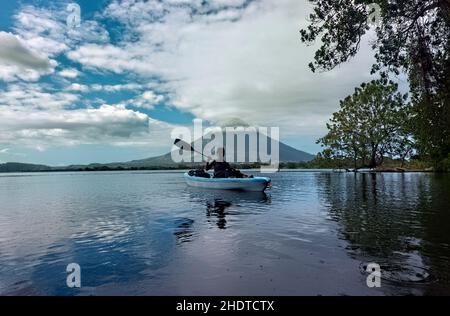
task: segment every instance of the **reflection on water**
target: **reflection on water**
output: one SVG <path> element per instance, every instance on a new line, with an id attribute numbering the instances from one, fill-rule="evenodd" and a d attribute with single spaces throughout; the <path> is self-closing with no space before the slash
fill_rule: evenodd
<path id="1" fill-rule="evenodd" d="M 216 217 L 217 224 L 218 228 L 223 229 L 227 228 L 226 227 L 226 221 L 225 217 L 226 217 L 225 209 L 233 205 L 229 202 L 220 200 L 215 200 L 214 203 L 207 202 L 207 217 L 211 217 L 212 216 Z"/>
<path id="2" fill-rule="evenodd" d="M 187 218 L 184 218 L 177 220 L 176 227 L 174 234 L 177 238 L 178 242 L 182 243 L 191 241 L 191 240 L 194 235 L 194 231 L 192 227 L 193 223 L 194 225 L 194 220 Z"/>
<path id="3" fill-rule="evenodd" d="M 437 294 L 448 293 L 448 268 L 450 260 L 450 220 L 448 187 L 450 183 L 448 175 L 390 174 L 361 174 L 338 177 L 325 173 L 316 179 L 321 189 L 321 197 L 329 204 L 329 216 L 340 224 L 339 237 L 349 242 L 346 250 L 352 257 L 362 262 L 375 262 L 380 264 L 382 271 L 382 278 L 388 286 L 396 287 L 403 286 L 407 287 L 408 292 L 413 288 L 412 294 Z M 361 264 L 361 271 L 365 272 L 365 264 Z M 442 282 L 446 283 L 445 290 L 441 288 Z"/>
<path id="4" fill-rule="evenodd" d="M 251 203 L 252 204 L 266 204 L 271 202 L 268 196 L 265 192 L 246 192 L 238 191 L 216 190 L 209 190 L 195 189 L 190 192 L 191 200 L 197 202 L 202 199 L 206 205 L 206 215 L 208 219 L 208 222 L 215 222 L 219 229 L 226 229 L 227 224 L 226 215 L 238 215 L 237 209 L 230 208 L 234 205 L 238 207 L 243 204 Z"/>
<path id="5" fill-rule="evenodd" d="M 359 295 L 450 294 L 450 214 L 449 175 L 419 174 L 362 174 L 319 172 L 282 172 L 273 175 L 273 186 L 269 193 L 208 190 L 186 187 L 179 172 L 104 172 L 100 173 L 68 173 L 0 175 L 0 294 L 73 295 L 123 294 L 130 295 L 170 294 L 175 295 L 297 295 Z M 72 262 L 80 264 L 82 271 L 82 288 L 67 289 L 65 267 Z M 366 287 L 366 265 L 372 262 L 380 264 L 382 271 L 382 288 Z"/>

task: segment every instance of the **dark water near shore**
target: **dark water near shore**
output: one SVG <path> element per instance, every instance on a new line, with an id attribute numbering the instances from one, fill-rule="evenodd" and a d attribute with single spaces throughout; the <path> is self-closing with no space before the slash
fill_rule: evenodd
<path id="1" fill-rule="evenodd" d="M 267 194 L 206 190 L 186 187 L 180 172 L 94 172 L 78 173 L 0 174 L 0 294 L 39 295 L 164 295 L 399 295 L 450 294 L 450 175 L 420 174 L 358 174 L 322 172 L 284 172 L 272 175 L 273 187 Z M 367 288 L 365 267 L 371 261 L 382 266 L 381 288 Z M 66 266 L 73 261 L 81 266 L 81 289 L 71 289 L 66 286 Z"/>

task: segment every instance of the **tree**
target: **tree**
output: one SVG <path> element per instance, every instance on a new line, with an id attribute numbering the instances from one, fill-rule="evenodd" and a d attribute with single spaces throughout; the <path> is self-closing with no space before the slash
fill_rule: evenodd
<path id="1" fill-rule="evenodd" d="M 375 52 L 376 62 L 372 68 L 372 73 L 379 72 L 383 77 L 404 72 L 409 78 L 415 120 L 414 127 L 414 136 L 418 143 L 422 155 L 428 155 L 437 162 L 447 157 L 450 152 L 450 10 L 450 0 L 308 0 L 314 4 L 313 12 L 310 16 L 310 23 L 307 28 L 300 31 L 302 42 L 311 43 L 320 38 L 322 46 L 315 52 L 314 62 L 310 63 L 310 68 L 314 71 L 320 70 L 324 71 L 332 69 L 356 55 L 360 47 L 362 37 L 371 28 L 369 16 L 374 13 L 378 14 L 379 22 L 375 29 L 376 39 L 371 46 Z"/>
<path id="2" fill-rule="evenodd" d="M 390 136 L 393 140 L 390 144 L 389 151 L 392 157 L 400 159 L 401 163 L 401 167 L 403 167 L 406 160 L 410 158 L 416 154 L 416 149 L 417 145 L 415 140 L 413 136 L 413 128 L 414 116 L 412 106 L 407 106 L 397 113 L 398 127 L 395 132 L 396 133 Z"/>
<path id="3" fill-rule="evenodd" d="M 352 159 L 355 169 L 363 166 L 374 168 L 382 164 L 385 156 L 397 157 L 404 161 L 413 151 L 414 142 L 405 123 L 410 121 L 411 108 L 407 101 L 407 96 L 398 92 L 398 84 L 383 79 L 366 82 L 356 89 L 354 94 L 340 101 L 340 110 L 334 113 L 327 127 L 329 131 L 327 135 L 317 141 L 325 147 L 324 155 L 331 155 L 336 159 Z"/>

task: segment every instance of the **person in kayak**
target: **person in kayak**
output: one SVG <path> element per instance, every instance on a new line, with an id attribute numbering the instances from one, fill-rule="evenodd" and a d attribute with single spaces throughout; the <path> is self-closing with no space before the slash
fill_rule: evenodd
<path id="1" fill-rule="evenodd" d="M 244 174 L 237 169 L 231 167 L 229 163 L 225 161 L 224 157 L 225 155 L 225 148 L 219 147 L 216 152 L 217 159 L 210 162 L 212 158 L 208 158 L 205 169 L 207 170 L 214 169 L 214 178 L 248 178 L 254 176 L 249 176 Z"/>

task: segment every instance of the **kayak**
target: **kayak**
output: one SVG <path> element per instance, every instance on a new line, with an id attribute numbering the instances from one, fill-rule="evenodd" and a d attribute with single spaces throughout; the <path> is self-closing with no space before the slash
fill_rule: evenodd
<path id="1" fill-rule="evenodd" d="M 271 183 L 271 179 L 267 177 L 241 178 L 208 178 L 192 176 L 185 172 L 184 177 L 186 181 L 189 186 L 212 189 L 234 190 L 255 191 L 264 191 Z"/>

